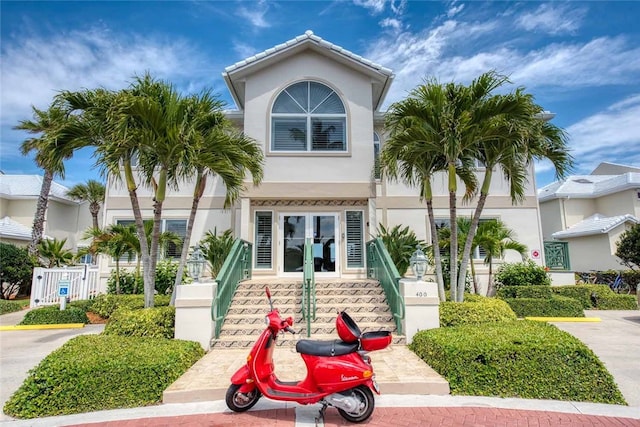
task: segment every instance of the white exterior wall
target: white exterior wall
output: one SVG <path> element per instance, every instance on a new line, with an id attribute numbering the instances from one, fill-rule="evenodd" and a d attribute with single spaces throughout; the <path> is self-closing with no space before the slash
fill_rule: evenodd
<path id="1" fill-rule="evenodd" d="M 628 190 L 600 197 L 595 200 L 595 208 L 597 212 L 607 216 L 615 216 L 619 215 L 630 214 L 640 218 L 640 199 L 637 195 L 637 190 Z"/>
<path id="2" fill-rule="evenodd" d="M 544 240 L 553 241 L 552 234 L 556 232 L 564 230 L 563 223 L 562 205 L 563 201 L 559 199 L 554 199 L 540 203 L 541 224 Z"/>
<path id="3" fill-rule="evenodd" d="M 587 272 L 593 270 L 607 270 L 611 269 L 618 270 L 625 268 L 616 260 L 618 259 L 613 255 L 616 239 L 615 235 L 620 235 L 617 233 L 610 234 L 603 234 L 573 238 L 568 240 L 571 265 L 572 270 Z"/>
<path id="4" fill-rule="evenodd" d="M 244 124 L 244 133 L 262 143 L 267 156 L 264 171 L 263 183 L 276 182 L 316 182 L 323 183 L 332 182 L 339 183 L 370 182 L 373 165 L 373 121 L 371 91 L 371 80 L 346 67 L 335 63 L 311 51 L 307 51 L 282 61 L 249 77 L 246 82 L 246 98 Z M 303 80 L 317 81 L 330 87 L 342 98 L 347 114 L 347 131 L 348 153 L 269 153 L 270 135 L 270 118 L 271 106 L 280 92 L 290 85 Z"/>

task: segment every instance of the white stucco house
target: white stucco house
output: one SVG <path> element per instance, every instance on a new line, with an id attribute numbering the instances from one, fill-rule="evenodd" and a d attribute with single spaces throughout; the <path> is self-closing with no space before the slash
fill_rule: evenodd
<path id="1" fill-rule="evenodd" d="M 264 178 L 260 186 L 254 187 L 249 183 L 239 202 L 232 209 L 223 209 L 225 190 L 219 182 L 209 182 L 195 221 L 191 245 L 195 245 L 206 231 L 232 229 L 235 235 L 253 244 L 252 278 L 281 277 L 302 278 L 302 246 L 306 238 L 313 238 L 316 245 L 316 279 L 328 277 L 366 278 L 365 242 L 375 236 L 378 224 L 410 226 L 420 239 L 429 240 L 428 219 L 425 205 L 419 201 L 418 190 L 401 184 L 381 181 L 374 174 L 374 160 L 385 140 L 383 103 L 394 78 L 393 71 L 308 32 L 228 67 L 221 73 L 238 109 L 226 113 L 237 126 L 261 145 L 265 155 Z M 513 207 L 506 182 L 498 177 L 494 178 L 490 196 L 484 210 L 484 218 L 500 218 L 515 232 L 519 241 L 527 245 L 535 261 L 542 264 L 542 236 L 533 169 L 531 170 L 524 203 Z M 186 184 L 180 191 L 169 192 L 163 210 L 163 228 L 184 233 L 191 203 L 192 186 Z M 125 187 L 109 183 L 104 210 L 104 224 L 132 221 L 129 199 Z M 445 224 L 449 216 L 445 174 L 436 178 L 434 201 L 435 213 Z M 152 217 L 152 203 L 149 193 L 139 192 L 143 216 Z M 471 215 L 476 204 L 460 207 L 459 215 Z M 477 253 L 478 275 L 487 273 Z M 506 261 L 521 261 L 520 255 L 508 253 Z M 420 84 L 422 76 L 416 76 L 416 85 Z"/>
<path id="2" fill-rule="evenodd" d="M 577 271 L 604 270 L 612 269 L 617 270 L 624 269 L 615 255 L 617 243 L 621 234 L 635 224 L 640 223 L 640 168 L 603 162 L 588 175 L 576 175 L 559 182 L 555 182 L 540 189 L 538 193 L 541 212 L 542 229 L 545 241 L 554 241 L 567 242 L 570 261 L 572 270 Z"/>
<path id="3" fill-rule="evenodd" d="M 39 175 L 22 175 L 0 174 L 0 241 L 21 246 L 27 246 L 31 238 L 32 228 L 37 204 L 41 189 L 43 177 Z M 82 203 L 75 201 L 67 196 L 68 188 L 54 181 L 52 181 L 45 218 L 44 236 L 61 240 L 67 239 L 65 247 L 75 252 L 82 243 L 82 236 L 85 231 L 92 226 L 92 220 L 87 203 Z"/>

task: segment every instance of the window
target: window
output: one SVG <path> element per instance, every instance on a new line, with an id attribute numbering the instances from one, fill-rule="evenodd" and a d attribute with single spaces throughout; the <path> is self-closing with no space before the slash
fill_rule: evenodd
<path id="1" fill-rule="evenodd" d="M 364 267 L 364 253 L 363 249 L 364 245 L 363 238 L 364 234 L 363 229 L 363 211 L 346 211 L 346 239 L 347 261 L 347 268 L 355 268 Z"/>
<path id="2" fill-rule="evenodd" d="M 272 212 L 256 212 L 255 223 L 255 267 L 268 269 L 272 268 Z"/>
<path id="3" fill-rule="evenodd" d="M 185 220 L 174 220 L 166 219 L 161 221 L 161 233 L 169 232 L 175 234 L 181 239 L 180 243 L 176 243 L 169 241 L 163 242 L 163 237 L 161 234 L 160 243 L 161 258 L 180 258 L 184 239 L 186 235 L 187 221 Z M 130 255 L 126 252 L 120 259 L 120 261 L 129 262 L 134 262 L 137 258 L 137 254 L 134 252 Z M 133 220 L 117 220 L 117 225 L 128 226 L 133 226 L 136 222 Z M 134 235 L 135 240 L 137 240 L 137 232 L 134 227 L 130 230 Z"/>
<path id="4" fill-rule="evenodd" d="M 272 110 L 271 151 L 288 152 L 315 152 L 319 151 L 342 152 L 347 151 L 346 130 L 346 114 L 344 106 L 338 95 L 332 89 L 320 83 L 307 81 L 293 84 L 280 93 L 274 103 Z"/>
<path id="5" fill-rule="evenodd" d="M 374 178 L 376 179 L 380 179 L 381 177 L 380 162 L 379 156 L 380 158 L 380 139 L 377 133 L 375 131 L 373 135 L 374 149 Z"/>
<path id="6" fill-rule="evenodd" d="M 435 218 L 436 230 L 437 232 L 444 228 L 450 228 L 450 222 L 448 218 Z M 472 251 L 471 258 L 474 259 L 483 260 L 486 255 L 486 250 L 479 246 Z M 449 256 L 449 250 L 445 249 L 440 246 L 440 252 L 441 256 Z M 464 241 L 459 243 L 459 251 L 463 251 L 462 250 L 464 246 Z M 482 219 L 481 217 L 480 222 L 484 222 L 492 220 L 490 219 Z"/>

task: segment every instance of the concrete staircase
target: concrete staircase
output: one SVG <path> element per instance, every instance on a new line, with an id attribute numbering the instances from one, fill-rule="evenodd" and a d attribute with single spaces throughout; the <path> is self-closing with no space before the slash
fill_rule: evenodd
<path id="1" fill-rule="evenodd" d="M 250 348 L 265 327 L 264 318 L 270 309 L 264 289 L 268 286 L 271 292 L 274 307 L 279 309 L 283 318 L 291 316 L 295 319 L 293 328 L 298 334 L 295 339 L 286 338 L 278 341 L 278 345 L 295 345 L 296 339 L 307 338 L 307 323 L 302 314 L 302 281 L 280 281 L 251 280 L 240 283 L 235 294 L 218 339 L 212 340 L 211 348 Z M 399 335 L 381 285 L 376 280 L 316 280 L 316 320 L 311 322 L 311 340 L 332 340 L 338 338 L 335 327 L 337 313 L 344 310 L 353 318 L 363 332 L 383 330 L 392 331 L 394 344 L 405 344 L 405 336 Z"/>

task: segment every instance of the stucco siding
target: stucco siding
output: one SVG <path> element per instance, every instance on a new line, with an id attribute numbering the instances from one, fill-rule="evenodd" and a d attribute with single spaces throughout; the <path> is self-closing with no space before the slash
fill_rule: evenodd
<path id="1" fill-rule="evenodd" d="M 558 199 L 553 199 L 545 202 L 540 203 L 541 225 L 544 240 L 553 240 L 552 235 L 555 232 L 564 230 L 563 223 L 562 200 Z"/>
<path id="2" fill-rule="evenodd" d="M 563 199 L 561 203 L 564 203 L 564 209 L 565 227 L 570 227 L 590 216 L 596 213 L 595 210 L 596 207 L 595 200 L 591 199 L 585 199 L 576 198 L 572 199 Z"/>
<path id="3" fill-rule="evenodd" d="M 613 269 L 618 270 L 623 268 L 616 260 L 613 254 L 612 249 L 613 237 L 608 234 L 599 234 L 595 235 L 573 238 L 568 240 L 571 266 L 574 271 L 580 271 L 603 270 Z"/>
<path id="4" fill-rule="evenodd" d="M 637 195 L 635 190 L 627 190 L 603 196 L 595 200 L 595 204 L 597 212 L 602 214 L 605 216 L 614 216 L 628 214 L 637 215 L 636 209 L 638 204 L 637 201 Z"/>

